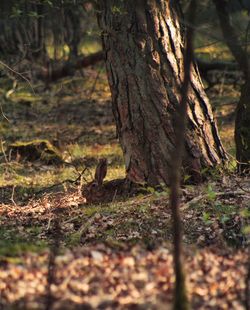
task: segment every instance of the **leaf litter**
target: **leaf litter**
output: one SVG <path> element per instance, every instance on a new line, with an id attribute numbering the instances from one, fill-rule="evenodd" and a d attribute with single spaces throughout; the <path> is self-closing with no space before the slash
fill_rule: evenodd
<path id="1" fill-rule="evenodd" d="M 49 260 L 55 240 L 55 221 L 59 220 L 58 253 L 54 258 L 54 273 L 49 292 L 52 298 L 52 309 L 171 309 L 174 277 L 173 271 L 172 252 L 171 216 L 168 206 L 168 190 L 158 193 L 151 190 L 148 195 L 133 197 L 124 201 L 115 201 L 109 204 L 87 205 L 79 185 L 72 184 L 28 198 L 23 187 L 16 197 L 11 184 L 2 188 L 5 197 L 0 203 L 0 298 L 0 309 L 44 309 L 48 303 L 48 280 Z M 215 176 L 213 180 L 199 186 L 185 186 L 182 190 L 182 212 L 184 232 L 185 264 L 188 292 L 192 309 L 243 309 L 246 302 L 247 271 L 249 267 L 249 235 L 243 232 L 249 227 L 250 189 L 249 179 L 231 175 Z M 65 158 L 78 165 L 86 164 L 95 165 L 97 157 L 106 155 L 118 173 L 122 159 L 119 152 L 113 157 L 112 151 L 117 146 L 108 95 L 103 96 L 104 91 L 99 91 L 91 102 L 84 102 L 84 92 L 57 98 L 27 122 L 18 108 L 12 111 L 11 117 L 24 127 L 18 133 L 27 132 L 31 138 L 55 138 L 55 132 L 60 148 L 67 148 Z M 23 166 L 29 169 L 28 182 L 40 171 L 49 169 L 37 162 Z M 35 244 L 45 240 L 45 246 L 40 249 L 17 247 L 14 252 L 10 247 L 22 243 Z M 1 163 L 9 182 L 16 168 L 7 163 Z M 16 163 L 21 172 L 22 163 Z M 17 133 L 15 128 L 12 139 Z M 35 137 L 31 133 L 35 128 Z M 55 166 L 55 175 L 59 168 Z M 57 104 L 62 98 L 62 105 Z M 85 155 L 77 156 L 83 151 Z M 32 114 L 32 106 L 28 109 Z"/>

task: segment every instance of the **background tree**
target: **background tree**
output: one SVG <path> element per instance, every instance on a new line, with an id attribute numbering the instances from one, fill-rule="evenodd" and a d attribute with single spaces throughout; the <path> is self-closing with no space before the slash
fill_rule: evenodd
<path id="1" fill-rule="evenodd" d="M 94 34 L 96 26 L 94 19 L 94 12 L 90 10 L 89 6 L 82 1 L 77 1 L 72 3 L 72 1 L 35 1 L 31 2 L 14 0 L 8 1 L 3 0 L 0 4 L 0 28 L 1 32 L 0 39 L 0 56 L 3 61 L 17 71 L 22 72 L 26 72 L 30 79 L 33 77 L 45 79 L 53 79 L 47 75 L 50 73 L 52 77 L 60 77 L 69 74 L 74 74 L 75 70 L 80 68 L 79 55 L 82 59 L 86 51 L 84 48 L 84 41 L 90 38 L 89 33 L 91 33 L 91 41 L 95 36 Z"/>
<path id="2" fill-rule="evenodd" d="M 184 27 L 180 23 L 180 10 L 177 5 L 166 1 L 161 2 L 141 0 L 123 2 L 110 0 L 100 2 L 99 24 L 102 30 L 102 36 L 108 77 L 112 95 L 112 103 L 118 134 L 125 158 L 127 177 L 133 181 L 145 182 L 154 185 L 164 182 L 168 184 L 171 170 L 171 154 L 174 150 L 175 143 L 174 138 L 175 134 L 176 114 L 180 104 L 181 90 L 184 73 L 183 53 L 184 49 Z M 188 99 L 188 111 L 187 128 L 183 166 L 185 173 L 191 176 L 193 180 L 200 181 L 202 168 L 214 167 L 222 162 L 227 158 L 218 135 L 217 129 L 207 97 L 203 88 L 197 68 L 194 64 L 191 70 L 191 87 Z"/>
<path id="3" fill-rule="evenodd" d="M 250 21 L 247 27 L 245 36 L 243 42 L 241 42 L 240 37 L 230 20 L 228 2 L 223 0 L 213 0 L 216 7 L 223 35 L 227 45 L 239 66 L 240 70 L 244 73 L 245 81 L 241 90 L 241 96 L 236 109 L 235 128 L 236 155 L 238 170 L 241 173 L 250 171 L 250 64 L 248 50 L 248 45 L 249 29 Z M 250 10 L 249 6 L 244 6 L 244 2 L 242 5 L 245 10 Z"/>

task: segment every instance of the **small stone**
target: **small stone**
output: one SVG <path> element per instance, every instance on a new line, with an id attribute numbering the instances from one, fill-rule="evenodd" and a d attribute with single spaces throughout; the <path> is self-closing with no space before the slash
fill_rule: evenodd
<path id="1" fill-rule="evenodd" d="M 91 251 L 91 255 L 93 259 L 99 261 L 103 261 L 103 254 L 101 252 L 97 251 Z"/>

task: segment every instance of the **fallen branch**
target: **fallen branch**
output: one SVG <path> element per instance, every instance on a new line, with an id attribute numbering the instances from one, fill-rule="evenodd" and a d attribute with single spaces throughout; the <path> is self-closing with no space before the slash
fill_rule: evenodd
<path id="1" fill-rule="evenodd" d="M 60 182 L 47 187 L 40 190 L 35 193 L 36 195 L 39 194 L 43 193 L 54 188 L 65 184 L 65 183 L 78 184 L 80 182 L 81 185 L 81 177 L 82 179 L 85 172 L 88 168 L 86 167 L 81 171 L 83 172 L 79 173 L 78 177 L 75 179 L 74 180 L 70 179 L 66 179 Z M 85 181 L 87 182 L 86 179 Z"/>
<path id="2" fill-rule="evenodd" d="M 202 194 L 198 196 L 185 203 L 181 208 L 182 211 L 188 209 L 190 206 L 195 205 L 201 201 L 208 198 L 209 195 L 207 194 Z M 217 197 L 221 197 L 231 195 L 243 195 L 249 198 L 250 198 L 250 195 L 247 195 L 245 191 L 241 190 L 236 190 L 238 191 L 220 192 L 215 192 L 215 196 Z"/>
<path id="3" fill-rule="evenodd" d="M 198 64 L 199 69 L 202 73 L 205 72 L 213 70 L 221 70 L 234 71 L 239 70 L 239 67 L 237 63 L 233 62 L 226 61 L 222 61 L 216 60 L 218 61 L 208 61 L 198 58 L 196 58 L 197 66 Z"/>
<path id="4" fill-rule="evenodd" d="M 103 53 L 104 52 L 100 51 L 95 53 L 88 56 L 79 58 L 73 61 L 69 61 L 60 66 L 56 68 L 50 68 L 50 66 L 46 67 L 42 67 L 42 69 L 34 75 L 39 79 L 46 80 L 44 81 L 51 82 L 61 78 L 74 75 L 76 71 L 89 66 L 93 65 L 102 60 L 103 60 Z"/>

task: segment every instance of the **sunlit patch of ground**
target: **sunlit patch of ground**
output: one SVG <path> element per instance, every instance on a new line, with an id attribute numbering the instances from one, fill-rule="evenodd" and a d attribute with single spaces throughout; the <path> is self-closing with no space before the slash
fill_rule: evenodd
<path id="1" fill-rule="evenodd" d="M 239 85 L 236 87 L 232 87 L 232 85 L 217 85 L 208 92 L 209 98 L 214 110 L 215 110 L 215 114 L 219 130 L 219 133 L 224 146 L 231 156 L 235 156 L 234 130 L 235 124 L 235 112 L 240 96 Z"/>
<path id="2" fill-rule="evenodd" d="M 0 180 L 0 186 L 18 186 L 29 187 L 39 190 L 45 186 L 61 182 L 66 179 L 75 179 L 83 169 L 87 167 L 85 178 L 90 181 L 99 158 L 107 157 L 110 168 L 107 175 L 107 180 L 124 176 L 124 170 L 122 153 L 117 141 L 111 108 L 110 93 L 102 66 L 96 70 L 85 70 L 85 78 L 66 79 L 51 85 L 51 89 L 43 91 L 42 86 L 34 87 L 35 96 L 27 86 L 20 86 L 9 95 L 8 100 L 4 99 L 1 106 L 4 116 L 0 126 L 2 154 L 0 164 L 1 175 Z M 60 166 L 47 165 L 41 161 L 30 163 L 19 159 L 17 163 L 10 160 L 12 155 L 6 152 L 10 143 L 18 141 L 31 141 L 35 139 L 46 139 L 53 143 L 59 149 L 65 162 Z"/>

